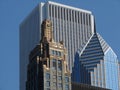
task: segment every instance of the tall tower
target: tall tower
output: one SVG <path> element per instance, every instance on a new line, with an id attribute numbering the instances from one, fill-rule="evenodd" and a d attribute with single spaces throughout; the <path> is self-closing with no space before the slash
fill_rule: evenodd
<path id="1" fill-rule="evenodd" d="M 44 22 L 43 20 L 41 34 L 42 38 L 39 45 L 36 46 L 31 52 L 29 58 L 29 62 L 27 71 L 27 75 L 26 90 L 71 90 L 71 74 L 69 70 L 68 71 L 67 60 L 67 52 L 63 44 L 64 43 L 60 43 L 54 42 L 52 34 L 52 24 L 50 20 L 45 20 Z"/>
<path id="2" fill-rule="evenodd" d="M 120 90 L 119 85 L 119 74 L 120 76 L 119 69 L 119 62 L 117 56 L 113 50 L 112 49 L 98 33 L 95 33 L 89 40 L 89 41 L 86 45 L 86 46 L 82 52 L 77 51 L 76 56 L 73 69 L 72 77 L 72 81 L 75 82 L 87 84 L 94 86 L 96 86 L 106 88 L 113 90 Z"/>

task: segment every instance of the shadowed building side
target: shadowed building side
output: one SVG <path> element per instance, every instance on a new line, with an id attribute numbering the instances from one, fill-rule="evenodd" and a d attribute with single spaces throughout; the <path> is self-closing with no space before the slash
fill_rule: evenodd
<path id="1" fill-rule="evenodd" d="M 50 20 L 44 20 L 42 24 L 42 29 L 41 38 L 42 38 L 39 45 L 36 46 L 31 52 L 29 56 L 29 63 L 27 69 L 27 77 L 26 86 L 26 90 L 71 90 L 71 75 L 69 69 L 68 71 L 67 58 L 67 52 L 63 44 L 64 43 L 58 43 L 54 42 L 52 34 L 52 24 Z"/>

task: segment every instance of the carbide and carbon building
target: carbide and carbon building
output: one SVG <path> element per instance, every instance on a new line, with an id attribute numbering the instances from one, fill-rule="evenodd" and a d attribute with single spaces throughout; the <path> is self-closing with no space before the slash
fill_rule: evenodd
<path id="1" fill-rule="evenodd" d="M 26 90 L 71 90 L 71 74 L 67 67 L 67 53 L 66 49 L 63 44 L 63 42 L 58 43 L 53 40 L 52 28 L 52 24 L 50 20 L 44 20 L 42 24 L 41 40 L 39 44 L 32 50 L 29 56 L 29 62 L 27 70 L 27 75 Z"/>
<path id="2" fill-rule="evenodd" d="M 28 16 L 20 25 L 20 90 L 25 90 L 25 83 L 27 79 L 27 66 L 29 59 L 29 54 L 32 49 L 38 44 L 41 39 L 41 24 L 44 19 L 48 19 L 52 21 L 53 25 L 52 30 L 53 28 L 53 34 L 55 42 L 58 42 L 63 41 L 64 46 L 67 48 L 68 54 L 67 60 L 68 64 L 68 68 L 69 68 L 72 74 L 72 80 L 76 82 L 84 83 L 89 84 L 95 86 L 99 86 L 105 88 L 109 88 L 115 90 L 119 90 L 118 87 L 118 82 L 119 84 L 118 77 L 119 77 L 118 70 L 118 62 L 117 57 L 113 51 L 100 35 L 97 32 L 96 34 L 94 17 L 91 11 L 81 9 L 61 4 L 49 1 L 47 2 L 38 4 Z M 100 76 L 100 75 L 104 75 L 105 76 Z M 115 71 L 114 73 L 112 72 Z M 76 73 L 79 72 L 78 74 Z M 75 77 L 77 76 L 78 78 Z"/>

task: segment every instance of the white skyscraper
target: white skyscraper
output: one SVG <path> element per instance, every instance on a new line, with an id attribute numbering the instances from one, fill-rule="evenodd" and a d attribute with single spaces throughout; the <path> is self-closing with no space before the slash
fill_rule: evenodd
<path id="1" fill-rule="evenodd" d="M 41 39 L 41 24 L 44 19 L 48 19 L 52 21 L 53 25 L 54 38 L 55 42 L 63 41 L 68 52 L 68 61 L 69 69 L 72 70 L 72 67 L 74 62 L 75 54 L 78 49 L 81 51 L 82 51 L 84 47 L 90 38 L 91 38 L 95 31 L 94 30 L 94 18 L 91 11 L 89 11 L 61 4 L 55 3 L 56 2 L 47 1 L 49 2 L 37 4 L 37 6 L 20 25 L 20 90 L 25 90 L 26 81 L 27 75 L 27 67 L 29 54 L 32 49 L 38 44 L 40 39 Z"/>

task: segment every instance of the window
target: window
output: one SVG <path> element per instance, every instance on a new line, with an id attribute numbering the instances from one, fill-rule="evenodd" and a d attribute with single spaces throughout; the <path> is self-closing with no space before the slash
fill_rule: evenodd
<path id="1" fill-rule="evenodd" d="M 56 50 L 55 53 L 56 57 L 58 54 L 58 52 Z"/>
<path id="2" fill-rule="evenodd" d="M 61 56 L 62 55 L 60 51 L 51 50 L 50 53 L 52 55 Z"/>
<path id="3" fill-rule="evenodd" d="M 56 59 L 53 59 L 52 61 L 52 65 L 53 67 L 51 68 L 56 69 Z"/>
<path id="4" fill-rule="evenodd" d="M 58 88 L 62 88 L 62 83 L 58 83 Z"/>
<path id="5" fill-rule="evenodd" d="M 50 78 L 50 74 L 48 73 L 46 73 L 46 79 L 49 80 Z"/>
<path id="6" fill-rule="evenodd" d="M 58 80 L 61 81 L 62 80 L 62 76 L 58 76 Z"/>
<path id="7" fill-rule="evenodd" d="M 54 55 L 54 50 L 51 50 L 51 54 Z"/>
<path id="8" fill-rule="evenodd" d="M 46 87 L 50 87 L 50 82 L 48 80 L 46 83 Z"/>
<path id="9" fill-rule="evenodd" d="M 65 90 L 69 90 L 69 85 L 65 85 Z"/>
<path id="10" fill-rule="evenodd" d="M 58 60 L 58 70 L 61 71 L 62 69 L 62 61 L 60 60 Z"/>
<path id="11" fill-rule="evenodd" d="M 69 81 L 69 77 L 65 77 L 65 82 L 68 83 Z"/>
<path id="12" fill-rule="evenodd" d="M 59 50 L 58 52 L 58 56 L 61 56 L 61 52 Z"/>

